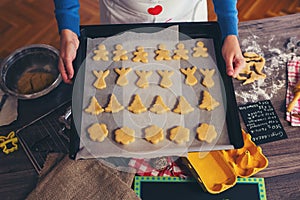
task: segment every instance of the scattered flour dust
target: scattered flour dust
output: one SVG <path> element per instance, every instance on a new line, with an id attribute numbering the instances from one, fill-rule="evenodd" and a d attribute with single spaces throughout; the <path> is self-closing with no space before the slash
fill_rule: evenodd
<path id="1" fill-rule="evenodd" d="M 264 39 L 257 36 L 253 35 L 245 39 L 241 43 L 241 49 L 245 52 L 254 52 L 260 55 L 266 59 L 266 63 L 262 71 L 268 76 L 264 79 L 261 79 L 251 84 L 241 86 L 241 89 L 235 91 L 237 101 L 243 104 L 255 102 L 262 100 L 271 99 L 273 96 L 278 94 L 279 90 L 286 86 L 286 73 L 281 73 L 286 71 L 287 62 L 295 57 L 295 53 L 287 53 L 282 44 L 277 44 L 273 41 L 275 36 L 272 36 L 267 45 L 260 46 L 257 41 Z M 283 50 L 279 49 L 278 46 L 283 47 Z"/>

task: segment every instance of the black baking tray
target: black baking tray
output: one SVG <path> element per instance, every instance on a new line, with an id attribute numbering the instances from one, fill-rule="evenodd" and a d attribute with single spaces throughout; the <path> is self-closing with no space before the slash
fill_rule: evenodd
<path id="1" fill-rule="evenodd" d="M 84 61 L 86 56 L 87 38 L 109 37 L 129 30 L 132 31 L 135 29 L 142 30 L 139 28 L 145 28 L 143 32 L 148 33 L 153 31 L 152 27 L 165 28 L 176 25 L 179 25 L 179 32 L 191 38 L 208 38 L 213 39 L 214 43 L 216 59 L 217 59 L 217 64 L 225 89 L 225 94 L 227 99 L 226 103 L 227 103 L 226 121 L 227 127 L 230 127 L 230 133 L 228 131 L 230 142 L 235 148 L 240 148 L 244 146 L 242 135 L 238 110 L 232 80 L 226 73 L 225 63 L 221 53 L 222 42 L 220 28 L 218 22 L 185 22 L 181 23 L 151 23 L 129 24 L 96 25 L 85 25 L 80 27 L 80 44 L 78 49 L 77 56 L 74 62 L 75 74 Z M 70 157 L 74 159 L 79 149 L 80 138 L 75 128 L 74 121 L 72 121 L 70 133 Z M 183 40 L 185 38 L 178 38 Z"/>

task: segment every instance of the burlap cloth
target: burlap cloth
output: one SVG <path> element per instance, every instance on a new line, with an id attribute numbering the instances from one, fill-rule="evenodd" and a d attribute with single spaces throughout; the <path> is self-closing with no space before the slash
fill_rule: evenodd
<path id="1" fill-rule="evenodd" d="M 71 199 L 74 200 L 78 199 L 82 200 L 86 199 L 115 200 L 137 200 L 139 199 L 131 188 L 134 176 L 134 171 L 122 168 L 123 167 L 110 167 L 104 162 L 96 159 L 84 160 L 78 160 L 76 161 L 69 158 L 68 155 L 58 154 L 50 154 L 47 159 L 41 174 L 40 179 L 35 189 L 31 192 L 27 198 L 29 200 L 34 200 L 38 199 L 45 200 L 67 200 Z"/>

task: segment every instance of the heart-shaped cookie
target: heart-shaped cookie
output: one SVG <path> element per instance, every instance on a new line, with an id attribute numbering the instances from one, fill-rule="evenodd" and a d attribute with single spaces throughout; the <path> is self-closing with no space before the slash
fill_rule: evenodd
<path id="1" fill-rule="evenodd" d="M 154 15 L 158 15 L 162 12 L 163 8 L 161 5 L 157 5 L 154 7 L 148 8 L 148 10 L 147 10 L 149 14 Z"/>

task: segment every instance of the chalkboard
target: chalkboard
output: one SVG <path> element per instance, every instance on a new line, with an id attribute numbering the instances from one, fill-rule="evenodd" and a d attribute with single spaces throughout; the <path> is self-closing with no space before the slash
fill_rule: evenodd
<path id="1" fill-rule="evenodd" d="M 143 200 L 165 200 L 169 199 L 174 200 L 186 200 L 184 199 L 193 200 L 241 200 L 239 199 L 248 200 L 266 200 L 265 186 L 263 178 L 238 178 L 236 185 L 229 189 L 219 194 L 211 194 L 207 192 L 204 192 L 199 183 L 194 180 L 196 179 L 183 179 L 176 177 L 150 177 L 136 176 L 135 178 L 134 189 L 137 195 Z"/>
<path id="2" fill-rule="evenodd" d="M 280 121 L 270 100 L 265 100 L 254 103 L 239 106 L 239 110 L 242 116 L 244 122 L 248 131 L 252 137 L 252 141 L 256 144 L 260 144 L 274 141 L 287 138 L 287 136 Z"/>

